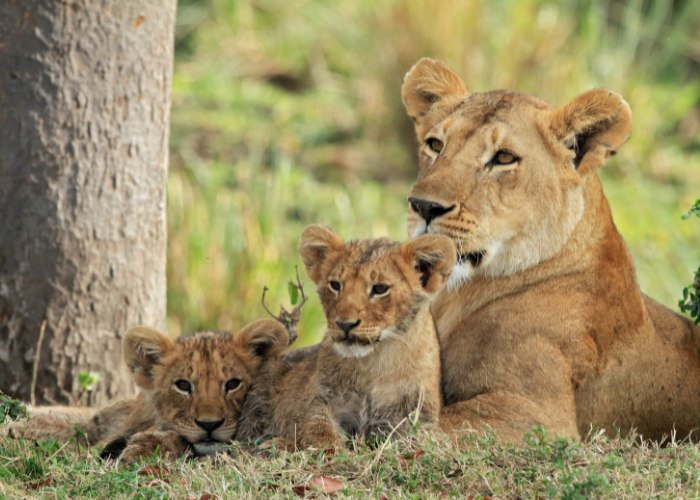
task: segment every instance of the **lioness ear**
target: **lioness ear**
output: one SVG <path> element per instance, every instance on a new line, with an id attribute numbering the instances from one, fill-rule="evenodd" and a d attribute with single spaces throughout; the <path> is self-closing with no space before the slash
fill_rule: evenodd
<path id="1" fill-rule="evenodd" d="M 123 356 L 126 364 L 131 373 L 136 384 L 143 388 L 149 388 L 152 381 L 152 370 L 155 365 L 159 364 L 164 355 L 172 351 L 175 347 L 175 342 L 166 335 L 155 330 L 142 326 L 138 326 L 128 330 L 123 340 Z"/>
<path id="2" fill-rule="evenodd" d="M 289 336 L 287 331 L 282 324 L 275 320 L 261 319 L 251 323 L 234 335 L 234 341 L 243 348 L 247 350 L 256 356 L 264 359 L 269 357 L 276 356 L 286 349 L 289 344 Z"/>
<path id="3" fill-rule="evenodd" d="M 629 106 L 620 95 L 605 89 L 595 89 L 580 95 L 568 103 L 554 110 L 550 123 L 550 127 L 555 136 L 575 152 L 574 167 L 583 174 L 600 167 L 628 138 L 631 130 L 632 116 Z"/>
<path id="4" fill-rule="evenodd" d="M 320 225 L 310 225 L 305 228 L 302 233 L 300 238 L 299 249 L 300 255 L 310 278 L 317 284 L 322 279 L 321 272 L 322 263 L 325 261 L 329 254 L 342 248 L 344 243 L 341 237 L 334 233 L 327 227 Z"/>
<path id="5" fill-rule="evenodd" d="M 405 259 L 411 263 L 419 275 L 424 290 L 431 294 L 436 293 L 444 286 L 456 261 L 456 249 L 451 239 L 442 235 L 422 235 L 401 245 L 401 252 Z"/>
<path id="6" fill-rule="evenodd" d="M 417 124 L 434 104 L 449 97 L 462 96 L 468 92 L 462 80 L 441 62 L 428 58 L 423 58 L 418 61 L 405 76 L 401 91 L 402 100 L 408 114 Z"/>

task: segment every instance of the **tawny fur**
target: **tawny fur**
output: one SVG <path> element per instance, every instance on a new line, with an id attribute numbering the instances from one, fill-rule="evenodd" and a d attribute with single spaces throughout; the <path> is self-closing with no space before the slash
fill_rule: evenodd
<path id="1" fill-rule="evenodd" d="M 439 384 L 440 369 L 439 348 L 434 323 L 429 311 L 429 299 L 442 288 L 455 260 L 455 249 L 448 237 L 426 236 L 404 244 L 393 243 L 385 239 L 368 240 L 345 243 L 326 227 L 309 225 L 303 232 L 300 242 L 300 252 L 308 273 L 315 282 L 327 318 L 328 332 L 320 345 L 268 362 L 246 400 L 238 427 L 237 439 L 253 439 L 266 434 L 284 437 L 300 448 L 312 447 L 323 448 L 342 446 L 345 434 L 369 435 L 386 434 L 408 422 L 412 415 L 427 425 L 437 423 L 441 400 Z M 346 334 L 337 323 L 358 323 Z"/>
<path id="2" fill-rule="evenodd" d="M 29 438 L 53 437 L 64 440 L 75 436 L 82 437 L 90 444 L 107 443 L 108 456 L 119 456 L 125 461 L 152 454 L 158 449 L 162 456 L 180 456 L 186 453 L 207 453 L 217 443 L 228 443 L 234 435 L 242 403 L 263 361 L 269 357 L 276 357 L 288 346 L 288 334 L 281 324 L 272 320 L 260 320 L 250 324 L 234 335 L 223 333 L 201 332 L 173 340 L 161 333 L 140 326 L 127 331 L 123 344 L 125 361 L 142 392 L 134 399 L 120 401 L 99 410 L 64 407 L 39 407 L 30 409 L 30 419 L 15 423 L 9 430 L 11 436 Z M 210 431 L 200 426 L 197 422 L 220 422 L 217 428 Z M 188 392 L 177 388 L 177 381 L 187 381 L 192 388 Z M 231 383 L 227 389 L 226 383 L 237 379 L 241 384 Z"/>
<path id="3" fill-rule="evenodd" d="M 518 440 L 534 425 L 543 425 L 556 434 L 577 438 L 586 436 L 592 427 L 625 433 L 634 428 L 647 439 L 690 435 L 700 420 L 700 328 L 640 293 L 631 257 L 614 223 L 596 171 L 626 140 L 631 130 L 631 112 L 622 97 L 605 89 L 590 90 L 558 109 L 532 96 L 504 90 L 469 94 L 461 80 L 439 62 L 423 58 L 407 73 L 401 93 L 408 113 L 414 119 L 419 143 L 420 170 L 409 203 L 408 230 L 412 236 L 426 233 L 450 235 L 461 256 L 446 288 L 432 305 L 441 344 L 444 400 L 443 428 L 455 433 L 467 428 L 494 429 L 499 439 Z M 513 155 L 517 161 L 500 165 L 498 151 Z M 430 205 L 443 207 L 438 211 L 428 212 Z"/>

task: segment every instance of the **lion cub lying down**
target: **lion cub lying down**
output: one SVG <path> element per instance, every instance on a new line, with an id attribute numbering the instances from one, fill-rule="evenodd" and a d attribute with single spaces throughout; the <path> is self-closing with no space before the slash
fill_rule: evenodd
<path id="1" fill-rule="evenodd" d="M 402 244 L 383 239 L 345 242 L 324 226 L 312 225 L 303 230 L 300 241 L 300 253 L 308 273 L 316 285 L 327 318 L 328 330 L 322 342 L 316 347 L 270 361 L 262 370 L 245 401 L 238 426 L 236 439 L 253 439 L 266 434 L 285 437 L 300 447 L 336 447 L 342 444 L 342 432 L 359 435 L 386 433 L 406 421 L 414 410 L 422 422 L 430 424 L 437 422 L 441 404 L 440 385 L 440 352 L 434 324 L 429 309 L 430 298 L 442 288 L 456 260 L 456 250 L 450 239 L 444 236 L 426 235 Z"/>
<path id="2" fill-rule="evenodd" d="M 108 442 L 101 456 L 129 461 L 138 457 L 152 455 L 157 448 L 162 456 L 180 456 L 187 453 L 206 454 L 215 450 L 218 444 L 230 442 L 235 432 L 242 403 L 262 364 L 266 359 L 277 357 L 289 344 L 287 330 L 275 320 L 257 320 L 235 334 L 202 332 L 184 336 L 174 340 L 159 332 L 142 327 L 132 328 L 126 334 L 123 343 L 124 358 L 136 384 L 143 390 L 136 398 L 117 402 L 96 412 L 78 413 L 80 409 L 41 407 L 29 411 L 32 416 L 28 421 L 15 423 L 10 429 L 10 436 L 31 438 L 48 437 L 63 439 L 72 438 L 77 432 L 83 433 L 89 444 Z"/>

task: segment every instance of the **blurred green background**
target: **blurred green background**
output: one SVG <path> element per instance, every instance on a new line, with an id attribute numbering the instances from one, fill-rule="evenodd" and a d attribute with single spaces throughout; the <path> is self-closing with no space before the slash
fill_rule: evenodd
<path id="1" fill-rule="evenodd" d="M 557 105 L 592 87 L 607 86 L 623 94 L 632 107 L 635 123 L 632 137 L 602 173 L 616 223 L 632 249 L 643 290 L 674 309 L 700 260 L 700 223 L 680 219 L 700 193 L 700 2 L 687 1 L 393 0 L 180 0 L 178 7 L 168 195 L 168 324 L 171 334 L 203 328 L 233 330 L 264 314 L 260 301 L 263 285 L 271 287 L 268 304 L 289 306 L 286 283 L 294 276 L 299 232 L 307 223 L 322 222 L 349 239 L 388 235 L 399 240 L 405 237 L 405 201 L 417 169 L 413 131 L 400 102 L 400 86 L 405 73 L 420 56 L 438 57 L 460 74 L 473 92 L 505 87 L 533 93 Z M 310 299 L 303 313 L 299 346 L 318 340 L 325 322 L 313 286 L 300 268 Z"/>

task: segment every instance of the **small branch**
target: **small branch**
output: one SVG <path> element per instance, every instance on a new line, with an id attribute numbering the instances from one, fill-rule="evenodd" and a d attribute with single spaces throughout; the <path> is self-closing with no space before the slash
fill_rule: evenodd
<path id="1" fill-rule="evenodd" d="M 270 289 L 266 286 L 264 286 L 262 296 L 262 305 L 266 312 L 275 319 L 280 320 L 280 318 L 279 318 L 272 313 L 265 303 L 265 296 L 267 292 Z"/>
<path id="2" fill-rule="evenodd" d="M 268 308 L 265 302 L 265 297 L 269 287 L 264 286 L 262 296 L 262 305 L 266 312 L 273 318 L 282 323 L 287 330 L 290 339 L 289 343 L 290 345 L 295 342 L 298 336 L 296 327 L 300 320 L 301 316 L 301 311 L 308 298 L 305 293 L 298 271 L 298 266 L 295 266 L 296 276 L 296 283 L 290 281 L 289 285 L 297 289 L 301 296 L 301 300 L 290 312 L 280 305 L 280 312 L 277 316 Z"/>
<path id="3" fill-rule="evenodd" d="M 32 377 L 30 387 L 30 402 L 32 406 L 36 405 L 35 397 L 35 393 L 38 374 L 38 369 L 40 358 L 41 349 L 43 342 L 45 333 L 46 325 L 46 320 L 44 319 L 41 325 L 38 339 L 34 358 L 33 362 Z"/>

